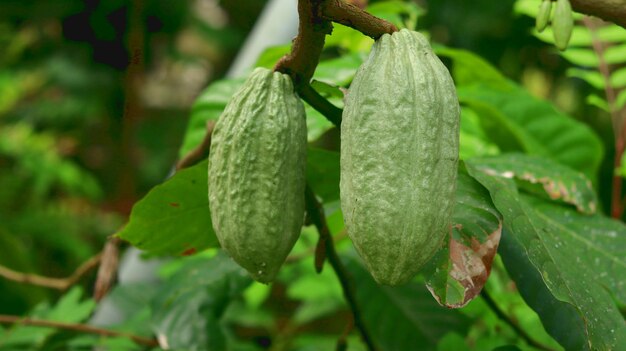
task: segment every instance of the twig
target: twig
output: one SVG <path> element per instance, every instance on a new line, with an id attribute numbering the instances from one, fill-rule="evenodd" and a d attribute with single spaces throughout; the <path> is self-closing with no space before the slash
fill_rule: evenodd
<path id="1" fill-rule="evenodd" d="M 323 97 L 314 89 L 308 84 L 302 84 L 298 90 L 299 96 L 316 110 L 324 116 L 332 123 L 339 128 L 341 124 L 342 116 L 342 110 L 331 103 Z"/>
<path id="2" fill-rule="evenodd" d="M 98 265 L 101 258 L 101 254 L 97 254 L 83 263 L 67 278 L 56 278 L 46 277 L 34 274 L 22 273 L 0 265 L 0 276 L 16 282 L 38 286 L 64 291 L 75 284 L 87 273 Z"/>
<path id="3" fill-rule="evenodd" d="M 89 325 L 42 320 L 38 319 L 26 318 L 20 316 L 0 315 L 0 323 L 7 324 L 18 324 L 30 326 L 46 327 L 69 330 L 84 333 L 95 334 L 107 337 L 123 337 L 131 340 L 138 344 L 154 347 L 159 345 L 156 339 L 152 339 L 139 336 L 128 333 L 116 331 L 94 327 Z"/>
<path id="4" fill-rule="evenodd" d="M 350 278 L 335 249 L 333 240 L 327 225 L 323 208 L 315 196 L 311 188 L 307 184 L 305 195 L 306 209 L 319 233 L 321 242 L 325 244 L 325 254 L 337 277 L 342 287 L 343 294 L 352 312 L 354 320 L 354 324 L 359 331 L 362 339 L 370 351 L 376 350 L 374 343 L 362 319 L 352 284 Z"/>
<path id="5" fill-rule="evenodd" d="M 604 81 L 604 88 L 611 117 L 615 141 L 615 147 L 614 168 L 617 169 L 621 166 L 621 158 L 625 148 L 625 129 L 624 122 L 619 113 L 616 106 L 616 101 L 617 93 L 613 87 L 611 81 L 611 69 L 604 57 L 606 46 L 597 35 L 597 23 L 591 18 L 587 16 L 582 18 L 584 25 L 588 28 L 591 34 L 592 42 L 592 46 L 598 59 L 598 67 Z M 622 177 L 619 175 L 613 175 L 611 203 L 611 217 L 619 219 L 623 216 L 624 205 L 622 198 Z"/>
<path id="6" fill-rule="evenodd" d="M 99 301 L 106 296 L 113 285 L 117 272 L 119 261 L 119 246 L 121 242 L 121 239 L 114 237 L 110 237 L 107 241 L 102 251 L 102 260 L 97 275 L 96 281 L 94 287 L 94 300 Z"/>
<path id="7" fill-rule="evenodd" d="M 500 319 L 510 326 L 515 332 L 519 335 L 530 345 L 538 349 L 548 351 L 555 351 L 549 347 L 542 344 L 535 340 L 514 321 L 506 314 L 502 311 L 493 299 L 486 290 L 487 289 L 482 289 L 481 296 L 484 300 L 488 306 L 497 316 Z"/>
<path id="8" fill-rule="evenodd" d="M 212 135 L 216 123 L 213 119 L 206 122 L 206 132 L 202 142 L 187 154 L 178 162 L 176 166 L 176 170 L 179 170 L 190 167 L 194 165 L 207 158 L 209 154 Z"/>
<path id="9" fill-rule="evenodd" d="M 395 25 L 391 23 L 376 17 L 368 13 L 357 6 L 347 3 L 342 0 L 327 0 L 323 2 L 322 13 L 323 17 L 329 20 L 351 27 L 372 38 L 376 39 L 384 34 L 396 32 L 398 29 Z"/>
<path id="10" fill-rule="evenodd" d="M 321 12 L 321 5 L 323 1 L 317 0 L 298 0 L 299 27 L 297 36 L 293 41 L 291 52 L 280 59 L 274 68 L 274 71 L 290 74 L 298 91 L 301 85 L 308 85 L 311 78 L 319 62 L 319 59 L 324 46 L 326 34 L 332 33 L 332 23 L 328 20 L 324 19 L 320 16 Z"/>

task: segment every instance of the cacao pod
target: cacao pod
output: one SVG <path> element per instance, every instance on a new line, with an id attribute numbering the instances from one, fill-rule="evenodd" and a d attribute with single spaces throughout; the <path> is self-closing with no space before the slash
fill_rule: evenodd
<path id="1" fill-rule="evenodd" d="M 552 7 L 552 0 L 542 0 L 536 19 L 536 28 L 538 32 L 542 32 L 547 26 L 550 18 Z"/>
<path id="2" fill-rule="evenodd" d="M 304 217 L 305 172 L 307 137 L 304 107 L 294 90 L 290 76 L 259 67 L 250 76 L 228 104 L 217 122 L 212 137 L 208 171 L 209 187 L 209 202 L 212 221 L 218 239 L 223 249 L 256 280 L 265 283 L 272 282 L 299 236 Z"/>
<path id="3" fill-rule="evenodd" d="M 447 69 L 433 52 L 427 39 L 419 33 L 404 29 L 391 35 L 385 34 L 376 41 L 368 58 L 358 70 L 346 97 L 341 128 L 341 175 L 340 180 L 341 204 L 347 232 L 368 269 L 378 283 L 392 285 L 400 284 L 411 279 L 434 254 L 450 230 L 451 212 L 454 206 L 459 146 L 459 104 L 453 81 Z"/>
<path id="4" fill-rule="evenodd" d="M 572 9 L 569 0 L 557 0 L 555 7 L 554 18 L 553 16 L 552 25 L 553 33 L 555 41 L 555 45 L 561 50 L 566 50 L 572 34 L 574 23 Z"/>

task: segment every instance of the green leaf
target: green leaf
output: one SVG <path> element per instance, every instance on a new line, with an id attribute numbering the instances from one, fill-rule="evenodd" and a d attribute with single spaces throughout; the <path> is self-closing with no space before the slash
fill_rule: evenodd
<path id="1" fill-rule="evenodd" d="M 414 2 L 410 2 L 395 0 L 386 1 L 374 3 L 368 6 L 367 11 L 375 16 L 382 18 L 391 22 L 400 28 L 407 28 L 412 29 L 416 28 L 418 18 L 426 13 L 426 12 Z"/>
<path id="2" fill-rule="evenodd" d="M 610 80 L 613 87 L 614 88 L 622 88 L 626 87 L 626 67 L 617 70 L 613 72 L 612 72 Z"/>
<path id="3" fill-rule="evenodd" d="M 595 70 L 588 70 L 577 68 L 569 68 L 566 73 L 569 77 L 573 77 L 578 78 L 586 82 L 595 88 L 600 90 L 604 89 L 605 85 L 604 76 L 599 72 Z"/>
<path id="4" fill-rule="evenodd" d="M 363 57 L 359 54 L 353 54 L 346 54 L 333 59 L 321 61 L 315 71 L 313 78 L 316 80 L 337 86 L 347 86 L 352 80 L 357 70 L 363 61 Z"/>
<path id="5" fill-rule="evenodd" d="M 329 120 L 320 113 L 305 102 L 304 105 L 307 118 L 307 139 L 310 141 L 315 141 L 326 132 L 331 129 L 335 127 Z M 338 99 L 334 98 L 331 98 L 328 100 L 336 105 Z"/>
<path id="6" fill-rule="evenodd" d="M 486 132 L 502 151 L 524 151 L 529 154 L 550 158 L 584 173 L 588 177 L 593 180 L 596 176 L 603 156 L 603 148 L 602 143 L 595 133 L 586 125 L 556 110 L 554 106 L 547 102 L 534 97 L 524 90 L 513 86 L 506 88 L 494 89 L 481 84 L 459 87 L 458 92 L 460 101 L 474 110 L 481 116 L 481 122 Z"/>
<path id="7" fill-rule="evenodd" d="M 592 36 L 588 29 L 585 27 L 579 26 L 575 26 L 572 31 L 572 37 L 571 37 L 567 51 L 574 50 L 572 47 L 581 46 L 585 47 L 587 46 L 591 46 L 593 41 Z M 552 28 L 549 27 L 540 33 L 535 29 L 534 29 L 532 33 L 534 36 L 547 43 L 554 44 L 555 42 Z"/>
<path id="8" fill-rule="evenodd" d="M 452 73 L 457 87 L 461 86 L 470 85 L 480 82 L 491 87 L 508 87 L 510 83 L 499 71 L 486 61 L 480 57 L 468 51 L 464 50 L 454 49 L 441 46 L 434 46 L 435 53 L 440 56 L 447 57 L 453 60 L 453 66 Z"/>
<path id="9" fill-rule="evenodd" d="M 316 195 L 321 197 L 325 203 L 339 199 L 339 175 L 340 169 L 338 152 L 330 151 L 309 147 L 307 153 L 307 159 L 306 176 L 307 182 L 311 187 Z"/>
<path id="10" fill-rule="evenodd" d="M 624 89 L 617 95 L 615 106 L 617 110 L 625 109 L 624 108 L 626 105 L 626 89 Z"/>
<path id="11" fill-rule="evenodd" d="M 449 332 L 456 332 L 464 334 L 468 326 L 468 319 L 456 311 L 440 307 L 431 297 L 424 285 L 417 282 L 411 282 L 402 286 L 394 287 L 383 286 L 376 284 L 369 274 L 352 254 L 345 257 L 346 266 L 354 279 L 356 295 L 362 317 L 375 342 L 384 351 L 407 350 L 413 350 L 417 344 L 420 350 L 435 350 L 439 340 Z"/>
<path id="12" fill-rule="evenodd" d="M 132 210 L 128 224 L 117 235 L 135 246 L 152 254 L 165 255 L 179 255 L 203 250 L 209 247 L 218 247 L 219 245 L 212 226 L 208 203 L 207 160 L 192 167 L 179 171 L 164 183 L 153 188 L 143 199 L 136 203 Z"/>
<path id="13" fill-rule="evenodd" d="M 35 319 L 57 322 L 74 323 L 81 323 L 91 315 L 96 305 L 94 300 L 83 300 L 83 290 L 79 287 L 74 287 L 59 299 L 56 305 L 51 307 L 46 301 L 39 304 L 30 312 L 28 317 Z M 31 346 L 31 349 L 41 345 L 57 331 L 53 328 L 46 327 L 24 326 L 17 324 L 4 331 L 0 329 L 0 349 L 9 346 L 26 345 Z"/>
<path id="14" fill-rule="evenodd" d="M 291 51 L 291 44 L 287 44 L 285 45 L 275 46 L 267 48 L 259 57 L 256 62 L 255 67 L 264 67 L 269 69 L 274 67 L 279 60 L 285 55 Z"/>
<path id="15" fill-rule="evenodd" d="M 208 120 L 217 120 L 228 102 L 244 81 L 243 77 L 241 79 L 229 79 L 217 81 L 208 86 L 200 95 L 193 104 L 191 115 L 179 154 L 180 159 L 202 142 L 206 133 L 206 124 Z"/>
<path id="16" fill-rule="evenodd" d="M 468 170 L 471 175 L 489 190 L 494 204 L 504 217 L 505 234 L 503 238 L 503 259 L 517 285 L 523 289 L 522 293 L 527 302 L 540 316 L 549 333 L 568 350 L 603 349 L 615 349 L 617 345 L 626 345 L 626 326 L 610 292 L 622 302 L 625 296 L 619 285 L 626 267 L 626 228 L 622 223 L 614 222 L 599 215 L 589 217 L 556 205 L 520 194 L 513 179 L 486 173 L 469 161 Z M 539 280 L 547 287 L 549 294 L 543 294 Z M 532 285 L 532 290 L 525 290 L 525 284 Z M 580 341 L 582 335 L 586 342 Z M 539 279 L 533 274 L 541 275 Z"/>
<path id="17" fill-rule="evenodd" d="M 183 350 L 226 350 L 227 346 L 221 319 L 230 302 L 240 295 L 252 281 L 247 273 L 222 252 L 213 257 L 191 257 L 180 270 L 169 279 L 165 288 L 159 292 L 152 302 L 153 317 L 152 321 L 156 335 L 172 349 Z"/>
<path id="18" fill-rule="evenodd" d="M 516 179 L 529 185 L 524 189 L 547 196 L 553 200 L 558 200 L 575 206 L 580 213 L 594 214 L 598 206 L 598 200 L 591 183 L 584 175 L 569 168 L 544 158 L 520 154 L 504 154 L 498 156 L 472 159 L 471 162 L 474 168 L 490 175 Z M 539 185 L 533 188 L 532 185 Z"/>
<path id="19" fill-rule="evenodd" d="M 566 59 L 572 63 L 576 65 L 596 68 L 599 64 L 599 60 L 596 54 L 592 49 L 582 48 L 570 48 L 560 54 Z"/>
<path id="20" fill-rule="evenodd" d="M 596 107 L 604 111 L 609 112 L 609 109 L 608 104 L 605 98 L 593 93 L 589 95 L 588 95 L 586 99 L 586 102 L 591 105 Z"/>
<path id="21" fill-rule="evenodd" d="M 442 247 L 429 262 L 424 269 L 427 287 L 440 304 L 449 308 L 459 308 L 464 306 L 479 294 L 487 280 L 491 270 L 491 266 L 497 250 L 502 228 L 502 217 L 495 208 L 486 189 L 466 173 L 460 171 L 457 180 L 456 203 L 453 215 L 452 231 L 450 235 L 445 241 Z"/>
<path id="22" fill-rule="evenodd" d="M 599 39 L 606 42 L 616 43 L 620 43 L 626 42 L 626 29 L 623 28 L 614 24 L 609 24 L 597 29 L 597 34 Z"/>
<path id="23" fill-rule="evenodd" d="M 611 46 L 606 49 L 604 53 L 604 58 L 607 64 L 614 65 L 626 63 L 626 43 L 620 45 Z"/>

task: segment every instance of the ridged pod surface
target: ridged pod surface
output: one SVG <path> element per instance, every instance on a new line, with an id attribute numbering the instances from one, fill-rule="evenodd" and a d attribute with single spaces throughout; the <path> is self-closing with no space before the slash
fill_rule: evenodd
<path id="1" fill-rule="evenodd" d="M 418 33 L 404 29 L 391 35 L 386 34 L 377 40 L 366 62 L 359 68 L 346 98 L 341 129 L 341 205 L 348 234 L 373 277 L 380 284 L 398 285 L 411 279 L 440 246 L 449 229 L 455 197 L 459 144 L 459 105 L 453 81 L 447 69 L 433 52 L 426 38 Z"/>
<path id="2" fill-rule="evenodd" d="M 209 186 L 209 203 L 213 225 L 218 239 L 223 249 L 256 280 L 265 283 L 272 282 L 299 236 L 304 217 L 304 200 L 307 135 L 304 107 L 294 90 L 290 76 L 258 67 L 250 76 L 228 104 L 217 122 L 212 138 L 208 172 Z"/>

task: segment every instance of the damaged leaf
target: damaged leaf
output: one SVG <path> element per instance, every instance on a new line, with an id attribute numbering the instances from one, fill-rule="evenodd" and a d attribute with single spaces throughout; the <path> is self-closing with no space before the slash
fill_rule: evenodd
<path id="1" fill-rule="evenodd" d="M 587 214 L 594 214 L 597 208 L 597 198 L 591 183 L 583 174 L 565 166 L 541 157 L 512 153 L 489 157 L 472 159 L 472 165 L 476 168 L 489 175 L 515 179 L 520 182 L 520 186 L 530 192 L 540 195 L 546 195 L 552 200 L 557 200 L 575 206 L 579 212 Z"/>
<path id="2" fill-rule="evenodd" d="M 457 203 L 454 209 L 453 220 L 453 225 L 450 236 L 445 240 L 443 246 L 430 261 L 425 269 L 426 284 L 433 296 L 441 305 L 451 308 L 459 308 L 464 306 L 480 293 L 490 274 L 492 263 L 496 253 L 500 239 L 502 227 L 501 216 L 493 205 L 486 189 L 464 172 L 460 172 L 457 181 Z"/>
<path id="3" fill-rule="evenodd" d="M 502 240 L 502 257 L 506 267 L 519 288 L 521 295 L 540 317 L 547 331 L 567 350 L 616 350 L 619 345 L 626 345 L 626 326 L 615 299 L 624 302 L 623 273 L 626 269 L 626 226 L 622 223 L 611 220 L 601 215 L 590 216 L 581 214 L 569 208 L 531 196 L 520 194 L 519 189 L 513 178 L 505 175 L 495 175 L 480 162 L 467 162 L 468 173 L 488 189 L 494 204 L 503 216 L 505 236 Z"/>

